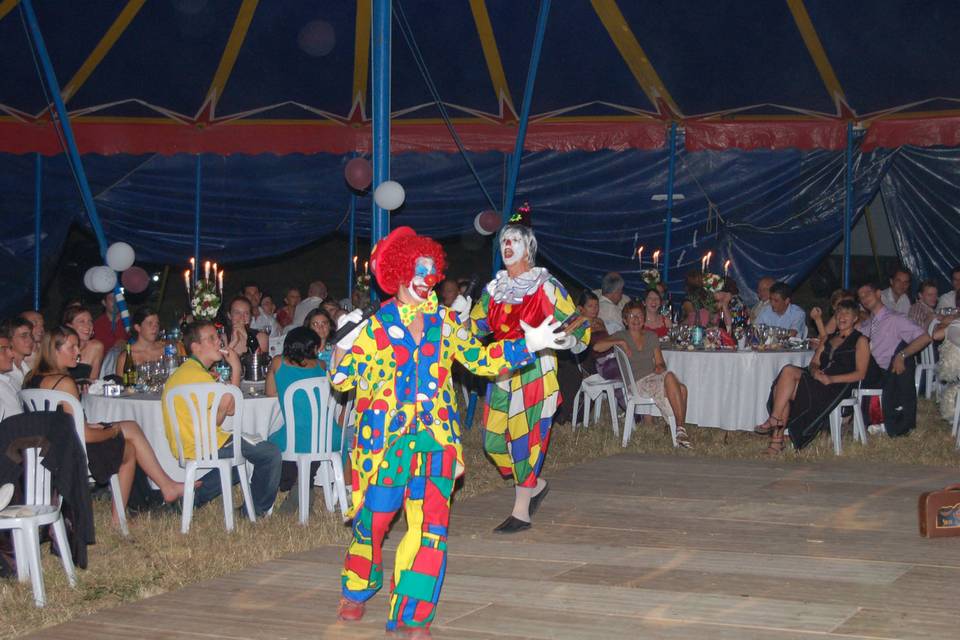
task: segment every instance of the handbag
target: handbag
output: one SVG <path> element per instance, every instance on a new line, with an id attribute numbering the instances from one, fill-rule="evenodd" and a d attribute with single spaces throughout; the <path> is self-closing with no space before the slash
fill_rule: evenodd
<path id="1" fill-rule="evenodd" d="M 927 538 L 956 536 L 960 536 L 960 483 L 947 486 L 943 489 L 924 493 L 919 496 L 918 512 L 920 535 Z"/>

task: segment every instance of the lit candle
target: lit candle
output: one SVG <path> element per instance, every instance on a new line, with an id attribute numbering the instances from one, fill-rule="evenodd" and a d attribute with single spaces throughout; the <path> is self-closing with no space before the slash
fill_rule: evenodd
<path id="1" fill-rule="evenodd" d="M 353 258 L 353 269 L 354 273 L 357 273 L 357 265 L 358 257 L 355 255 Z"/>
<path id="2" fill-rule="evenodd" d="M 712 251 L 708 251 L 705 257 L 705 270 L 709 270 L 710 264 L 710 262 L 712 258 Z"/>
<path id="3" fill-rule="evenodd" d="M 189 269 L 184 271 L 184 275 L 185 289 L 189 298 L 190 296 L 190 292 L 191 272 Z"/>
<path id="4" fill-rule="evenodd" d="M 728 277 L 729 268 L 731 263 L 731 259 L 727 259 L 724 263 L 724 277 Z"/>
<path id="5" fill-rule="evenodd" d="M 214 280 L 218 279 L 217 278 L 218 270 L 218 266 L 216 262 L 214 262 L 212 266 L 212 272 Z"/>
<path id="6" fill-rule="evenodd" d="M 654 251 L 653 256 L 653 261 L 655 269 L 658 269 L 659 265 L 659 258 L 661 251 L 658 249 Z"/>
<path id="7" fill-rule="evenodd" d="M 204 262 L 204 281 L 209 281 L 211 262 L 208 260 Z"/>
<path id="8" fill-rule="evenodd" d="M 364 273 L 366 276 L 369 272 L 368 271 L 369 262 L 367 261 L 365 261 L 364 266 Z"/>
<path id="9" fill-rule="evenodd" d="M 705 274 L 706 268 L 707 257 L 705 254 L 701 259 L 701 272 Z"/>
<path id="10" fill-rule="evenodd" d="M 637 251 L 637 254 L 640 267 L 642 268 L 642 254 L 644 250 L 644 246 L 640 246 Z"/>
<path id="11" fill-rule="evenodd" d="M 218 275 L 218 288 L 220 296 L 222 297 L 223 293 L 223 278 L 224 272 L 225 271 L 221 270 Z"/>
<path id="12" fill-rule="evenodd" d="M 191 282 L 195 282 L 196 278 L 195 277 L 195 265 L 196 267 L 195 257 L 191 257 L 189 263 L 190 261 L 190 278 Z"/>

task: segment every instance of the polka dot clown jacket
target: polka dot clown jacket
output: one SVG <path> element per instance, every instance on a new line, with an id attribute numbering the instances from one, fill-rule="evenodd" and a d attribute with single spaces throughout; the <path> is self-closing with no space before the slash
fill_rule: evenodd
<path id="1" fill-rule="evenodd" d="M 349 352 L 344 355 L 332 377 L 332 386 L 340 392 L 356 388 L 355 412 L 356 432 L 351 458 L 354 497 L 352 515 L 361 503 L 365 490 L 384 462 L 384 452 L 402 435 L 428 431 L 436 444 L 436 451 L 450 445 L 456 449 L 459 475 L 464 467 L 460 437 L 460 424 L 451 374 L 452 363 L 456 360 L 476 375 L 492 377 L 524 366 L 533 360 L 522 338 L 505 340 L 485 346 L 460 324 L 455 312 L 443 307 L 425 305 L 423 335 L 418 346 L 403 323 L 396 301 L 391 299 L 369 321 Z M 418 444 L 431 439 L 416 438 Z"/>

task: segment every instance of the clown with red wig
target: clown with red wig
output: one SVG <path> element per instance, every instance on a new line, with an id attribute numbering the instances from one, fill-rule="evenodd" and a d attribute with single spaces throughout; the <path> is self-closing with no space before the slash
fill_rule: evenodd
<path id="1" fill-rule="evenodd" d="M 353 518 L 353 538 L 346 555 L 342 578 L 342 597 L 338 613 L 341 620 L 360 620 L 365 604 L 383 585 L 382 544 L 394 517 L 402 507 L 409 528 L 398 546 L 387 623 L 388 631 L 423 629 L 433 620 L 445 570 L 449 506 L 455 478 L 464 471 L 459 422 L 450 372 L 454 360 L 481 377 L 501 375 L 530 363 L 538 350 L 564 342 L 564 334 L 555 332 L 560 324 L 548 320 L 509 339 L 483 346 L 460 323 L 455 312 L 439 305 L 433 286 L 443 278 L 445 256 L 440 244 L 401 226 L 377 244 L 371 257 L 371 268 L 382 291 L 396 296 L 386 301 L 375 315 L 365 322 L 357 311 L 341 318 L 340 327 L 351 321 L 359 324 L 338 342 L 332 365 L 332 386 L 339 391 L 356 390 L 355 441 L 351 454 L 353 505 L 347 515 Z"/>
<path id="2" fill-rule="evenodd" d="M 485 431 L 484 448 L 504 478 L 512 476 L 515 486 L 515 500 L 511 514 L 493 530 L 504 535 L 531 528 L 531 517 L 539 507 L 549 488 L 547 482 L 540 477 L 549 442 L 553 416 L 561 400 L 557 375 L 556 345 L 542 351 L 525 367 L 501 375 L 488 385 L 484 414 Z M 563 323 L 568 333 L 560 347 L 578 353 L 586 349 L 590 340 L 590 327 L 577 312 L 573 301 L 563 286 L 545 268 L 533 266 L 538 243 L 530 226 L 530 207 L 524 202 L 498 236 L 504 267 L 486 287 L 470 315 L 475 333 L 480 336 L 492 334 L 497 341 L 518 337 L 526 325 L 535 325 L 547 320 Z"/>

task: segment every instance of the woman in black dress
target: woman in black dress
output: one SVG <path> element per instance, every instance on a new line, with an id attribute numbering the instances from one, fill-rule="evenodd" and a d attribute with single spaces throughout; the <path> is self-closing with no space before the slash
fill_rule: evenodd
<path id="1" fill-rule="evenodd" d="M 871 357 L 868 340 L 853 328 L 858 319 L 858 305 L 852 301 L 841 301 L 836 309 L 837 331 L 820 344 L 807 370 L 789 364 L 783 368 L 772 386 L 768 402 L 770 415 L 767 421 L 755 428 L 755 433 L 771 436 L 766 454 L 777 455 L 784 449 L 784 433 L 787 428 L 795 447 L 800 449 L 810 442 L 823 427 L 830 413 L 840 401 L 849 396 L 852 386 L 865 378 L 870 367 Z"/>

